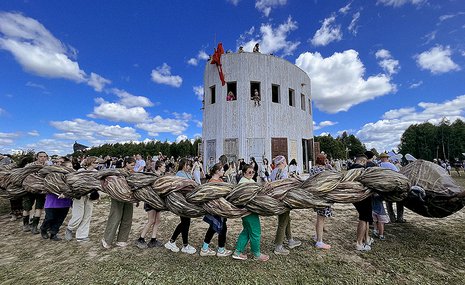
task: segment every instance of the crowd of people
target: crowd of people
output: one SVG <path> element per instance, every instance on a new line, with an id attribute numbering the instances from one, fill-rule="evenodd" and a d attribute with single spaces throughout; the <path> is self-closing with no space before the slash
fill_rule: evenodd
<path id="1" fill-rule="evenodd" d="M 292 159 L 288 165 L 285 156 L 279 155 L 272 159 L 271 164 L 265 157 L 260 164 L 252 156 L 247 164 L 243 159 L 228 162 L 223 154 L 216 162 L 212 156 L 207 162 L 207 166 L 203 166 L 201 157 L 182 158 L 177 160 L 165 156 L 161 153 L 155 156 L 147 156 L 145 160 L 140 154 L 125 158 L 97 157 L 92 156 L 75 158 L 61 157 L 50 159 L 45 152 L 38 152 L 31 164 L 46 165 L 60 165 L 74 168 L 78 171 L 96 172 L 101 169 L 116 168 L 128 173 L 141 172 L 152 172 L 159 176 L 174 175 L 194 180 L 198 184 L 224 182 L 235 184 L 250 183 L 258 183 L 263 184 L 300 175 L 296 160 Z M 71 208 L 71 217 L 64 227 L 64 237 L 66 241 L 88 242 L 94 202 L 101 197 L 97 190 L 78 198 L 71 199 L 62 195 L 51 194 L 27 193 L 20 198 L 10 200 L 12 221 L 21 216 L 23 221 L 22 230 L 55 241 L 63 240 L 58 234 Z M 242 218 L 242 230 L 239 235 L 234 249 L 226 249 L 227 229 L 227 219 L 219 216 L 207 215 L 203 219 L 209 226 L 199 252 L 200 256 L 214 256 L 222 257 L 231 256 L 238 260 L 247 260 L 246 247 L 250 242 L 250 250 L 255 260 L 266 261 L 271 258 L 260 250 L 261 232 L 260 216 L 254 212 Z M 394 213 L 392 203 L 386 202 L 387 213 L 381 196 L 374 194 L 354 205 L 359 215 L 359 220 L 356 232 L 356 251 L 370 251 L 375 236 L 381 240 L 385 240 L 384 225 L 390 222 L 405 222 L 402 203 L 398 201 L 396 207 L 397 213 Z M 194 255 L 198 250 L 189 243 L 189 231 L 192 219 L 180 216 L 180 221 L 167 243 L 158 240 L 158 227 L 162 218 L 161 212 L 144 203 L 143 207 L 147 215 L 147 221 L 134 243 L 140 249 L 159 247 L 164 247 L 173 252 L 181 252 Z M 105 249 L 128 246 L 133 218 L 133 203 L 124 202 L 111 198 L 110 209 L 104 233 L 100 242 Z M 278 255 L 289 255 L 291 249 L 301 246 L 301 242 L 292 236 L 290 211 L 277 216 L 278 224 L 274 241 L 274 253 Z M 369 151 L 356 156 L 347 169 L 375 167 L 382 167 L 398 172 L 400 166 L 389 161 L 389 155 L 383 152 L 377 160 L 373 152 Z M 333 211 L 331 207 L 315 208 L 316 215 L 314 245 L 316 249 L 329 250 L 332 246 L 323 241 L 323 237 L 326 219 L 332 217 Z M 338 171 L 322 152 L 316 156 L 316 163 L 309 171 L 310 178 L 324 171 Z M 215 251 L 209 246 L 216 232 L 218 236 L 218 247 Z M 182 239 L 181 249 L 175 244 L 180 234 Z M 3 165 L 13 162 L 2 157 Z M 39 228 L 42 211 L 46 211 L 44 218 Z M 25 166 L 27 162 L 21 161 L 19 167 Z M 373 225 L 372 235 L 369 234 L 370 225 Z M 149 240 L 145 241 L 148 234 Z"/>

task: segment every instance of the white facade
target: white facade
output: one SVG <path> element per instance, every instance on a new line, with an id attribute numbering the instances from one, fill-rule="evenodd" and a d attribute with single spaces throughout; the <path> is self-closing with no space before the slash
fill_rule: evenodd
<path id="1" fill-rule="evenodd" d="M 293 64 L 279 57 L 257 53 L 230 53 L 222 55 L 221 59 L 226 85 L 222 86 L 216 65 L 208 63 L 205 68 L 204 81 L 203 142 L 204 166 L 211 156 L 217 161 L 220 155 L 225 154 L 228 158 L 228 162 L 243 157 L 247 163 L 252 155 L 259 163 L 266 157 L 270 162 L 275 155 L 284 155 L 288 162 L 292 159 L 296 159 L 301 173 L 305 163 L 312 159 L 313 145 L 313 128 L 310 79 L 305 72 Z M 259 89 L 261 99 L 259 107 L 251 98 L 255 88 Z M 236 101 L 226 101 L 228 90 L 235 90 Z"/>

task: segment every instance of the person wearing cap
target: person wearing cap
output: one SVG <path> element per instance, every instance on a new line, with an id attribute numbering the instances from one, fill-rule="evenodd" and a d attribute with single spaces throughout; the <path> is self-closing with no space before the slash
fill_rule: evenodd
<path id="1" fill-rule="evenodd" d="M 319 249 L 330 249 L 331 247 L 330 245 L 323 242 L 323 235 L 325 222 L 325 218 L 332 217 L 332 211 L 331 207 L 326 207 L 322 208 L 316 208 L 313 210 L 317 213 L 317 217 L 315 225 L 315 229 L 316 233 L 314 238 L 315 242 L 315 247 Z M 311 178 L 319 173 L 325 171 L 332 170 L 331 166 L 327 162 L 327 156 L 323 153 L 321 153 L 316 156 L 315 166 L 310 169 L 309 173 Z"/>
<path id="2" fill-rule="evenodd" d="M 292 249 L 301 245 L 301 242 L 292 238 L 290 218 L 290 211 L 285 212 L 285 213 L 278 215 L 278 227 L 276 232 L 275 243 L 275 248 L 274 253 L 278 255 L 287 255 L 291 252 L 283 247 L 284 237 L 286 236 L 288 243 L 288 248 Z M 272 159 L 276 166 L 273 170 L 270 175 L 270 180 L 274 181 L 288 178 L 288 173 L 286 169 L 287 164 L 285 156 L 280 155 Z"/>
<path id="3" fill-rule="evenodd" d="M 404 207 L 402 202 L 396 202 L 397 217 L 396 219 L 396 214 L 394 213 L 393 206 L 393 202 L 386 201 L 386 207 L 389 217 L 390 221 L 395 222 L 401 223 L 405 223 L 406 222 L 404 218 L 403 217 Z M 380 167 L 390 169 L 394 171 L 398 172 L 398 168 L 393 164 L 389 161 L 389 155 L 386 153 L 382 153 L 381 152 L 380 157 L 381 162 L 379 164 Z"/>

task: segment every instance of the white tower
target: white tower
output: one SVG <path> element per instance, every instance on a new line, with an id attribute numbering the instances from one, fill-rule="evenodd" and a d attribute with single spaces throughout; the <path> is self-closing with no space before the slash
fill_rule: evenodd
<path id="1" fill-rule="evenodd" d="M 216 162 L 221 154 L 228 156 L 228 162 L 243 158 L 248 162 L 253 156 L 259 164 L 266 157 L 270 162 L 276 155 L 284 155 L 288 162 L 292 159 L 296 159 L 300 171 L 308 169 L 308 162 L 313 160 L 313 128 L 310 79 L 306 73 L 295 65 L 279 57 L 257 53 L 230 53 L 220 56 L 226 84 L 222 86 L 216 65 L 208 63 L 205 68 L 204 82 L 203 142 L 204 166 L 211 156 Z M 253 100 L 254 90 L 258 90 L 260 97 L 260 106 Z M 232 91 L 237 100 L 227 101 L 227 94 Z"/>

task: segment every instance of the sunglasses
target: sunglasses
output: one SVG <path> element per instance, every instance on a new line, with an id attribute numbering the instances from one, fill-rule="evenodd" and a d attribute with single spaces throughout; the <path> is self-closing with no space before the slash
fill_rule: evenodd
<path id="1" fill-rule="evenodd" d="M 251 170 L 253 171 L 247 171 L 246 174 L 255 174 L 255 171 Z"/>

